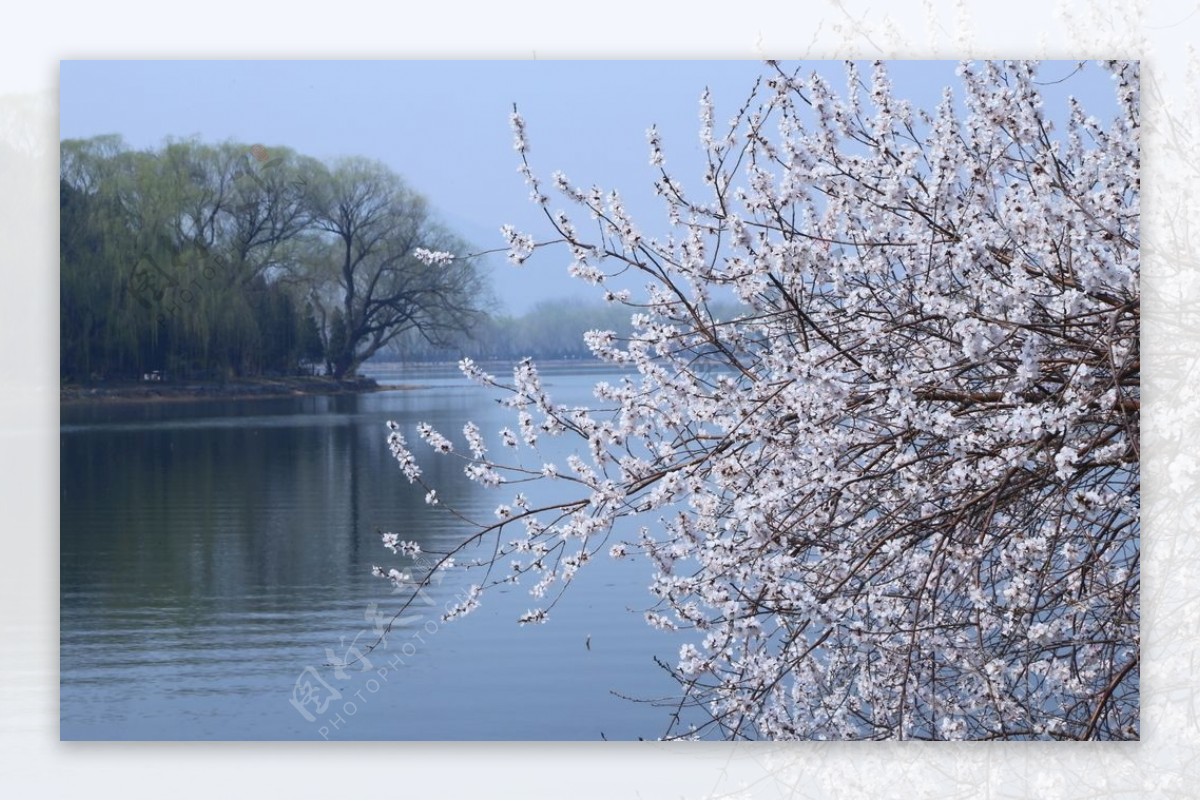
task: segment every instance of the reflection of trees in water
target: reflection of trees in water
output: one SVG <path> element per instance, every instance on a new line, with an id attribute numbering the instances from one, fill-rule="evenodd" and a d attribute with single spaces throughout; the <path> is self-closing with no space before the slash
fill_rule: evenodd
<path id="1" fill-rule="evenodd" d="M 281 588 L 304 587 L 338 598 L 365 584 L 377 591 L 362 567 L 378 556 L 376 529 L 402 526 L 415 540 L 430 537 L 441 521 L 394 471 L 382 437 L 383 412 L 377 422 L 355 413 L 359 397 L 301 399 L 268 406 L 221 404 L 225 414 L 297 411 L 314 416 L 292 422 L 270 416 L 241 423 L 226 417 L 212 426 L 186 419 L 177 426 L 148 423 L 148 427 L 72 432 L 62 436 L 62 586 L 65 600 L 80 590 L 95 590 L 105 604 L 188 603 L 243 604 L 249 598 L 281 595 Z M 472 486 L 451 464 L 439 466 L 437 478 L 457 503 L 469 505 Z M 466 416 L 458 403 L 444 404 L 447 417 Z M 92 422 L 103 423 L 95 410 L 88 410 Z M 128 409 L 113 412 L 117 420 L 129 415 Z"/>

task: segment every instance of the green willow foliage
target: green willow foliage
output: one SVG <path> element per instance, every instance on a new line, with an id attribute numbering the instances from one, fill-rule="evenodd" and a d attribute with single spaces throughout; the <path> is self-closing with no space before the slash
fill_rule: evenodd
<path id="1" fill-rule="evenodd" d="M 212 379 L 305 372 L 317 369 L 338 377 L 353 374 L 361 362 L 396 337 L 414 330 L 435 341 L 443 332 L 468 329 L 481 288 L 474 265 L 464 260 L 452 269 L 434 270 L 413 258 L 412 251 L 427 244 L 464 253 L 464 246 L 432 221 L 423 200 L 384 165 L 356 158 L 328 165 L 283 148 L 170 140 L 158 151 L 134 151 L 112 136 L 62 142 L 60 193 L 61 379 L 76 382 L 136 378 L 157 370 L 171 377 Z"/>

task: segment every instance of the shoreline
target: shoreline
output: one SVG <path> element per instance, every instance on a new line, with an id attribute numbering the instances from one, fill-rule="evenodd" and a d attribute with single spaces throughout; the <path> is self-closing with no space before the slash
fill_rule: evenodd
<path id="1" fill-rule="evenodd" d="M 297 376 L 298 377 L 241 379 L 223 382 L 115 382 L 90 386 L 82 385 L 60 385 L 60 405 L 107 403 L 149 403 L 198 400 L 232 400 L 327 395 L 357 394 L 407 388 L 402 386 L 381 385 L 374 379 L 362 376 L 340 380 L 324 377 Z"/>
<path id="2" fill-rule="evenodd" d="M 149 381 L 121 380 L 91 384 L 60 384 L 60 406 L 71 405 L 133 403 L 157 403 L 181 401 L 262 399 L 310 396 L 360 394 L 382 391 L 418 389 L 425 385 L 418 383 L 380 383 L 375 377 L 359 375 L 352 378 L 338 380 L 325 376 L 295 376 L 264 378 L 244 378 L 225 381 Z M 599 360 L 569 359 L 549 359 L 536 362 L 538 367 L 550 371 L 562 369 L 602 372 L 612 367 Z M 410 364 L 384 362 L 373 365 L 375 371 L 442 370 L 459 375 L 457 364 L 453 362 L 434 362 Z M 481 367 L 510 369 L 517 361 L 496 360 L 479 362 Z"/>

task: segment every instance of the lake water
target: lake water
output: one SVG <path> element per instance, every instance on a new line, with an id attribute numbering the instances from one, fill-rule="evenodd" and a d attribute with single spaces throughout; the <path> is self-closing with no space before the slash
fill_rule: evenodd
<path id="1" fill-rule="evenodd" d="M 650 606 L 648 562 L 593 559 L 543 626 L 517 626 L 516 617 L 538 604 L 521 585 L 488 595 L 473 615 L 451 623 L 440 622 L 441 607 L 479 578 L 469 571 L 452 570 L 366 660 L 340 672 L 329 666 L 351 648 L 375 642 L 374 620 L 394 614 L 401 602 L 388 583 L 369 574 L 371 565 L 403 566 L 404 560 L 383 549 L 377 530 L 395 531 L 431 550 L 445 550 L 468 531 L 444 510 L 425 506 L 422 489 L 410 487 L 387 449 L 385 420 L 396 419 L 445 503 L 487 516 L 505 497 L 479 489 L 461 475 L 461 462 L 433 458 L 414 433 L 417 422 L 428 421 L 462 447 L 461 425 L 473 418 L 494 443 L 497 428 L 515 423 L 488 392 L 448 371 L 382 374 L 380 379 L 421 387 L 354 396 L 63 407 L 61 419 L 61 735 L 62 739 L 577 740 L 656 738 L 664 732 L 670 709 L 623 699 L 670 696 L 675 686 L 652 659 L 675 660 L 681 639 L 648 628 L 640 612 Z M 595 370 L 545 371 L 544 380 L 555 401 L 589 404 Z M 555 439 L 546 459 L 564 463 L 567 442 Z"/>

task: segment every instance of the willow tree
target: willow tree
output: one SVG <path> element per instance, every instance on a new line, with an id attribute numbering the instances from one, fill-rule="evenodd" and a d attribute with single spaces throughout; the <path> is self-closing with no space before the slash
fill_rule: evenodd
<path id="1" fill-rule="evenodd" d="M 62 303 L 64 375 L 94 372 L 135 375 L 154 368 L 177 374 L 254 373 L 264 369 L 286 370 L 298 360 L 279 342 L 299 341 L 307 322 L 298 315 L 303 306 L 279 280 L 300 232 L 308 225 L 305 176 L 314 163 L 280 147 L 272 150 L 229 142 L 211 146 L 195 140 L 170 141 L 159 150 L 129 150 L 117 136 L 62 142 Z"/>
<path id="2" fill-rule="evenodd" d="M 1130 739 L 1139 734 L 1139 487 L 1140 435 L 1139 89 L 1136 63 L 1109 62 L 1118 113 L 1102 123 L 1074 100 L 1048 109 L 1033 63 L 963 64 L 960 85 L 927 113 L 896 96 L 883 63 L 864 76 L 850 63 L 841 95 L 818 75 L 773 64 L 728 128 L 718 128 L 707 92 L 701 101 L 705 191 L 696 196 L 668 169 L 662 133 L 651 127 L 648 147 L 666 217 L 659 226 L 632 219 L 617 191 L 575 188 L 561 173 L 546 187 L 529 165 L 525 125 L 513 114 L 521 167 L 548 222 L 545 236 L 509 231 L 515 262 L 540 246 L 564 248 L 572 272 L 633 312 L 630 336 L 595 330 L 586 338 L 595 355 L 626 372 L 620 382 L 597 384 L 595 409 L 569 408 L 555 402 L 529 361 L 505 381 L 464 362 L 463 372 L 484 385 L 505 388 L 515 422 L 492 439 L 468 423 L 464 447 L 424 424 L 409 432 L 392 423 L 391 448 L 409 480 L 423 484 L 418 437 L 501 497 L 493 519 L 465 532 L 461 547 L 435 558 L 491 566 L 449 617 L 485 603 L 490 586 L 520 581 L 534 597 L 522 624 L 548 621 L 574 576 L 599 557 L 641 554 L 658 606 L 645 612 L 650 625 L 693 634 L 666 668 L 678 682 L 679 696 L 663 727 L 666 737 L 904 739 Z M 553 436 L 579 442 L 567 465 L 543 464 L 538 443 Z M 715 293 L 732 291 L 747 311 L 720 322 L 709 311 Z M 647 299 L 631 297 L 614 276 L 633 272 L 649 284 Z M 539 504 L 538 482 L 569 485 L 578 493 Z M 421 549 L 389 532 L 384 544 L 409 556 Z M 580 215 L 555 211 L 550 194 L 577 210 Z"/>
<path id="3" fill-rule="evenodd" d="M 61 146 L 62 168 L 60 184 L 60 323 L 62 375 L 81 379 L 95 375 L 136 373 L 162 358 L 163 339 L 156 321 L 157 305 L 163 295 L 160 285 L 149 287 L 136 283 L 139 272 L 146 274 L 152 265 L 173 265 L 176 253 L 167 230 L 171 202 L 155 174 L 153 155 L 128 150 L 118 136 L 110 136 L 64 141 Z"/>
<path id="4" fill-rule="evenodd" d="M 206 144 L 193 139 L 169 141 L 160 150 L 130 151 L 116 136 L 62 142 L 62 261 L 63 375 L 87 378 L 92 372 L 134 376 L 154 368 L 176 374 L 235 375 L 294 370 L 313 356 L 309 344 L 317 316 L 330 373 L 339 377 L 352 373 L 362 361 L 400 335 L 413 331 L 436 344 L 473 325 L 487 298 L 483 278 L 468 258 L 432 267 L 413 256 L 422 247 L 465 254 L 465 248 L 432 218 L 425 202 L 384 165 L 359 159 L 343 160 L 330 167 L 285 148 L 234 143 Z"/>

